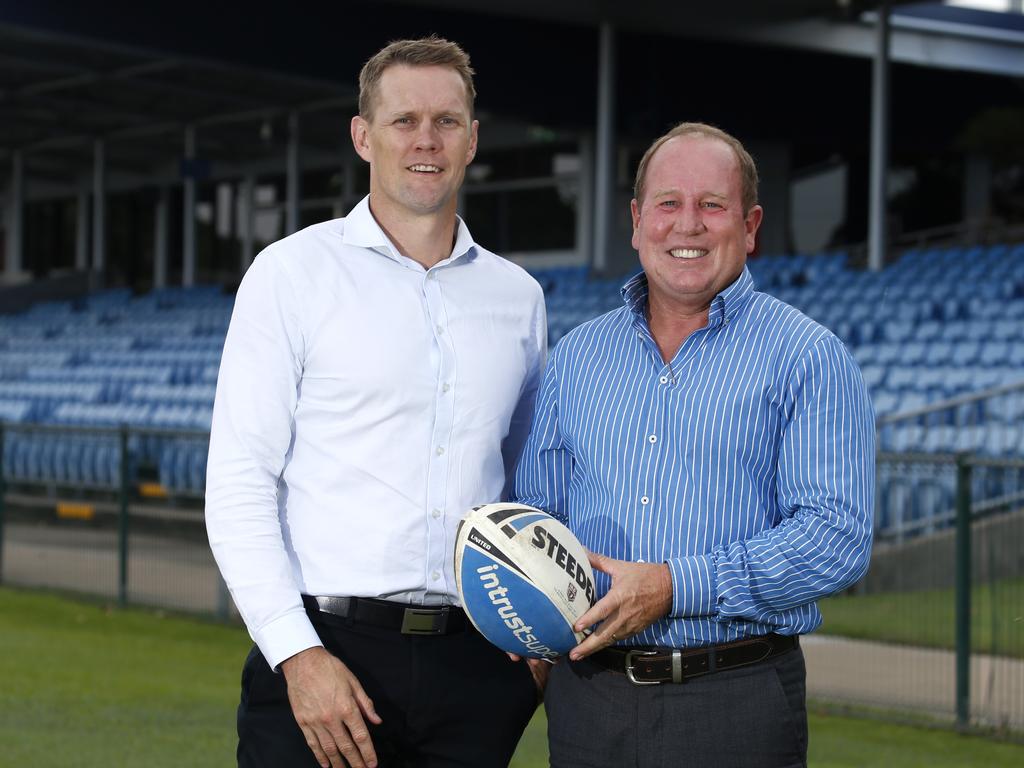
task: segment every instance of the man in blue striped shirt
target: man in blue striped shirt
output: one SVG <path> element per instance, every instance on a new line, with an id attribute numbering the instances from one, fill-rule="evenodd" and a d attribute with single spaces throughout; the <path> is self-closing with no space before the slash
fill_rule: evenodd
<path id="1" fill-rule="evenodd" d="M 870 552 L 874 470 L 874 428 L 871 404 L 857 366 L 838 338 L 793 308 L 755 289 L 745 264 L 762 218 L 754 161 L 736 138 L 705 124 L 683 123 L 655 142 L 640 162 L 632 204 L 633 240 L 643 271 L 623 287 L 625 306 L 582 325 L 560 340 L 546 370 L 533 427 L 516 476 L 514 500 L 548 510 L 568 525 L 592 553 L 600 599 L 576 627 L 597 627 L 552 673 L 547 694 L 551 763 L 558 768 L 614 766 L 797 766 L 806 764 L 805 668 L 797 637 L 822 622 L 815 600 L 852 584 L 865 573 Z"/>

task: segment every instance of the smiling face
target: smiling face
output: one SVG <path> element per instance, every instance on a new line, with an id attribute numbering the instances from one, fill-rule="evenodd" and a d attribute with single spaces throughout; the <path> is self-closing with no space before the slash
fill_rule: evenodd
<path id="1" fill-rule="evenodd" d="M 455 215 L 457 192 L 462 183 L 466 167 L 476 154 L 478 124 L 472 117 L 464 80 L 450 67 L 396 65 L 385 70 L 381 76 L 371 120 L 358 116 L 352 119 L 352 138 L 357 153 L 370 164 L 370 203 L 373 213 L 382 223 L 410 217 L 439 214 Z"/>
<path id="2" fill-rule="evenodd" d="M 646 173 L 642 200 L 631 202 L 633 229 L 632 245 L 637 250 L 649 284 L 649 303 L 651 314 L 663 310 L 690 316 L 706 312 L 712 299 L 740 275 L 748 253 L 754 249 L 756 234 L 762 215 L 762 207 L 755 205 L 744 213 L 739 165 L 731 148 L 719 139 L 690 134 L 673 138 L 665 142 L 650 160 Z"/>

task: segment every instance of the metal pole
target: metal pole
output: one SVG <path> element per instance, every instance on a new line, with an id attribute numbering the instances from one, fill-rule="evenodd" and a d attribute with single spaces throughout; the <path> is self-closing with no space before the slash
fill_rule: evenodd
<path id="1" fill-rule="evenodd" d="M 6 248 L 6 262 L 5 271 L 12 281 L 19 278 L 24 266 L 24 204 L 25 196 L 24 173 L 24 157 L 22 151 L 14 150 L 11 155 L 11 178 L 10 182 Z"/>
<path id="2" fill-rule="evenodd" d="M 611 23 L 603 22 L 600 28 L 600 45 L 598 75 L 598 89 L 594 215 L 592 268 L 599 273 L 608 269 L 608 254 L 615 188 L 615 164 L 614 159 L 615 133 L 615 31 Z"/>
<path id="3" fill-rule="evenodd" d="M 120 481 L 119 544 L 119 587 L 118 591 L 119 603 L 122 607 L 127 604 L 128 594 L 128 556 L 129 552 L 128 541 L 129 529 L 128 506 L 129 484 L 128 431 L 127 425 L 122 425 L 120 432 L 120 444 L 121 448 L 120 465 Z"/>
<path id="4" fill-rule="evenodd" d="M 297 111 L 291 111 L 288 117 L 288 139 L 286 157 L 286 230 L 288 235 L 298 231 L 300 227 L 300 208 L 301 188 L 300 165 L 300 126 L 299 115 Z"/>
<path id="5" fill-rule="evenodd" d="M 183 185 L 183 249 L 182 286 L 189 287 L 194 284 L 196 268 L 196 233 L 195 216 L 197 185 L 195 161 L 197 152 L 196 145 L 196 133 L 195 126 L 190 125 L 185 128 L 184 137 L 184 152 L 186 160 L 186 174 Z"/>
<path id="6" fill-rule="evenodd" d="M 877 47 L 873 65 L 873 86 L 872 93 L 870 167 L 868 262 L 869 268 L 874 271 L 881 270 L 885 265 L 888 243 L 887 194 L 889 100 L 890 36 L 889 2 L 882 2 L 877 11 Z"/>
<path id="7" fill-rule="evenodd" d="M 240 260 L 240 276 L 245 274 L 254 259 L 255 187 L 256 183 L 255 174 L 249 171 L 244 177 L 241 187 L 241 215 L 239 223 L 242 237 Z"/>
<path id="8" fill-rule="evenodd" d="M 77 192 L 76 203 L 75 268 L 79 272 L 87 272 L 89 263 L 89 217 L 90 213 L 89 204 L 89 191 L 87 179 L 80 179 Z"/>
<path id="9" fill-rule="evenodd" d="M 580 160 L 577 184 L 576 225 L 576 250 L 581 263 L 586 263 L 593 250 L 594 225 L 593 214 L 594 143 L 592 137 L 584 134 L 579 141 L 578 149 Z"/>
<path id="10" fill-rule="evenodd" d="M 155 210 L 154 233 L 154 250 L 153 287 L 158 290 L 167 286 L 168 260 L 169 203 L 169 192 L 167 186 L 162 185 L 159 189 Z"/>
<path id="11" fill-rule="evenodd" d="M 969 695 L 970 685 L 970 642 L 971 618 L 970 614 L 971 580 L 971 467 L 968 456 L 958 456 L 957 462 L 955 572 L 956 662 L 956 720 L 958 728 L 964 729 L 969 725 L 970 713 Z"/>
<path id="12" fill-rule="evenodd" d="M 92 214 L 93 218 L 92 235 L 92 269 L 99 274 L 105 270 L 106 244 L 105 217 L 105 195 L 106 173 L 105 144 L 102 139 L 98 139 L 94 142 L 93 193 L 93 201 Z"/>

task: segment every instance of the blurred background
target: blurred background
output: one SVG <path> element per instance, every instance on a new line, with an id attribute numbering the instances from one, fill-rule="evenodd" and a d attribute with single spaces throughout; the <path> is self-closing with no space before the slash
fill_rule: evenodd
<path id="1" fill-rule="evenodd" d="M 716 3 L 516 0 L 499 8 L 481 0 L 295 2 L 264 7 L 181 2 L 80 4 L 37 0 L 30 4 L 0 3 L 0 474 L 0 584 L 64 590 L 237 621 L 206 545 L 202 514 L 208 432 L 220 354 L 238 281 L 263 246 L 312 223 L 343 215 L 368 192 L 368 172 L 348 140 L 361 64 L 390 40 L 436 33 L 463 44 L 477 72 L 480 148 L 461 194 L 460 208 L 478 242 L 526 267 L 545 287 L 551 344 L 579 323 L 620 304 L 619 287 L 639 267 L 631 247 L 628 205 L 637 162 L 650 142 L 680 120 L 712 122 L 742 139 L 759 164 L 765 218 L 750 266 L 758 288 L 793 304 L 840 335 L 860 363 L 877 410 L 879 443 L 875 554 L 866 580 L 824 604 L 825 627 L 806 641 L 811 697 L 888 718 L 912 717 L 1024 739 L 1024 21 L 1021 0 L 883 3 L 852 0 L 738 0 Z"/>

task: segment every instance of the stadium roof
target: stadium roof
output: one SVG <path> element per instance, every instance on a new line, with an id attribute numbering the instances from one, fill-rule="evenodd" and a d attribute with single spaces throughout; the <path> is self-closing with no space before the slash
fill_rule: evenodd
<path id="1" fill-rule="evenodd" d="M 95 138 L 109 139 L 107 161 L 117 171 L 149 175 L 161 158 L 175 164 L 182 155 L 183 129 L 189 125 L 199 127 L 204 148 L 225 164 L 249 162 L 271 154 L 279 156 L 288 113 L 344 109 L 349 114 L 357 98 L 354 86 L 238 66 L 194 57 L 165 55 L 107 42 L 84 39 L 0 23 L 0 157 L 9 157 L 15 149 L 31 155 L 33 178 L 67 182 L 69 172 L 91 168 Z M 340 138 L 336 130 L 327 133 L 323 121 L 310 121 L 302 136 L 304 149 L 331 151 L 336 155 Z"/>
<path id="2" fill-rule="evenodd" d="M 878 0 L 730 0 L 724 2 L 688 3 L 682 8 L 657 0 L 562 0 L 555 2 L 548 0 L 521 0 L 496 7 L 480 0 L 405 0 L 416 5 L 498 13 L 553 21 L 596 24 L 608 21 L 618 27 L 657 33 L 692 35 L 696 33 L 715 34 L 726 28 L 733 29 L 814 17 L 849 19 L 863 11 L 881 6 Z"/>
<path id="3" fill-rule="evenodd" d="M 179 177 L 185 126 L 196 126 L 201 157 L 217 157 L 218 169 L 281 168 L 290 112 L 300 114 L 303 156 L 337 158 L 356 99 L 354 55 L 366 46 L 338 44 L 352 29 L 340 30 L 339 22 L 360 9 L 356 27 L 373 43 L 430 23 L 454 28 L 455 40 L 473 23 L 491 33 L 488 21 L 503 15 L 509 36 L 538 21 L 561 25 L 548 37 L 530 39 L 521 57 L 509 58 L 515 42 L 480 51 L 482 79 L 499 69 L 487 55 L 502 56 L 500 63 L 533 79 L 552 61 L 567 82 L 585 84 L 583 88 L 560 89 L 558 98 L 567 104 L 594 92 L 596 47 L 576 49 L 582 36 L 570 32 L 606 22 L 624 30 L 709 41 L 717 38 L 869 56 L 874 33 L 861 14 L 881 5 L 873 0 L 750 0 L 669 6 L 660 0 L 522 0 L 497 7 L 480 0 L 404 0 L 401 4 L 369 2 L 326 11 L 297 2 L 258 17 L 244 34 L 226 35 L 230 26 L 201 23 L 200 4 L 182 1 L 104 17 L 55 9 L 47 1 L 0 14 L 0 164 L 19 151 L 30 164 L 33 196 L 48 185 L 64 187 L 93 168 L 95 140 L 103 137 L 112 185 L 153 182 L 155 168 L 166 178 Z M 915 61 L 941 50 L 946 65 L 969 69 L 1001 56 L 989 72 L 1021 60 L 1019 42 L 973 47 L 939 48 L 937 41 L 894 38 L 894 60 Z M 502 132 L 515 137 L 519 97 L 488 121 L 489 142 Z M 584 126 L 593 119 L 589 104 L 571 111 Z M 462 11 L 473 21 L 455 22 L 442 11 Z M 321 18 L 321 30 L 309 31 L 309 18 Z M 301 114 L 315 112 L 329 119 L 301 120 Z M 196 43 L 215 28 L 221 37 Z M 919 4 L 894 2 L 911 12 Z M 536 100 L 551 99 L 550 93 L 535 93 Z"/>

